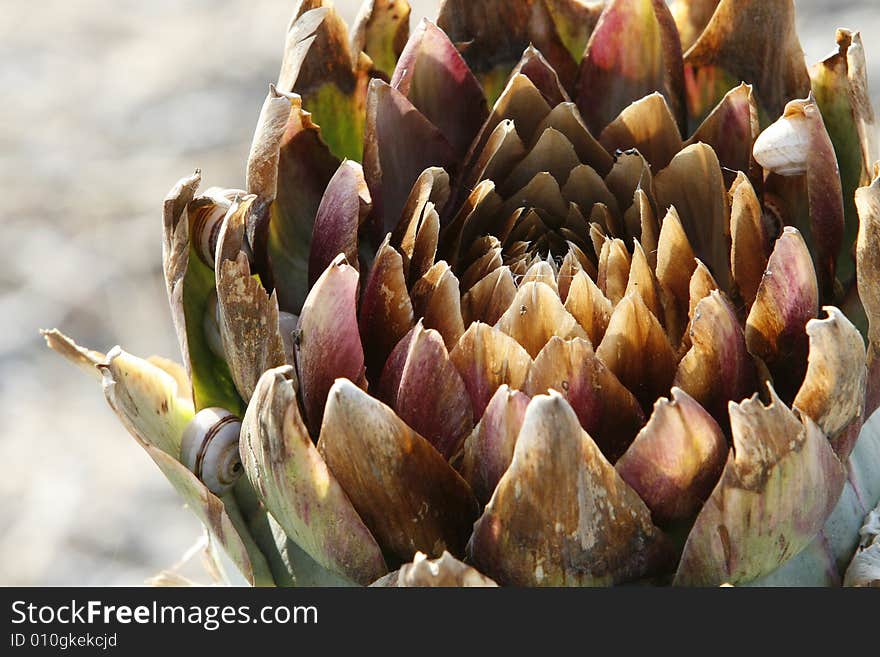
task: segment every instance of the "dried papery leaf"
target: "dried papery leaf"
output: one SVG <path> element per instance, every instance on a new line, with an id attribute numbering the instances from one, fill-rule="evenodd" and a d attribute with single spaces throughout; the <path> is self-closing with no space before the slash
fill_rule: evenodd
<path id="1" fill-rule="evenodd" d="M 783 397 L 792 398 L 801 384 L 806 371 L 809 343 L 805 328 L 808 321 L 815 318 L 818 313 L 819 295 L 813 263 L 801 234 L 795 228 L 787 227 L 775 245 L 747 320 L 745 333 L 749 351 L 767 364 Z"/>
<path id="2" fill-rule="evenodd" d="M 589 341 L 581 339 L 565 340 L 554 336 L 534 359 L 523 391 L 531 398 L 554 390 L 562 395 L 574 410 L 583 429 L 591 436 L 606 458 L 613 463 L 625 452 L 645 421 L 645 417 L 635 397 L 625 388 L 611 371 L 597 358 Z"/>
<path id="3" fill-rule="evenodd" d="M 544 0 L 547 8 L 555 24 L 560 38 L 570 53 L 575 62 L 579 63 L 584 54 L 588 41 L 598 21 L 604 7 L 604 2 L 587 2 L 583 0 Z"/>
<path id="4" fill-rule="evenodd" d="M 600 344 L 605 334 L 613 309 L 612 303 L 607 299 L 589 276 L 584 272 L 578 272 L 573 278 L 565 304 L 565 308 L 578 322 L 586 332 L 592 344 L 596 345 Z"/>
<path id="5" fill-rule="evenodd" d="M 408 290 L 401 256 L 389 243 L 388 237 L 379 247 L 363 290 L 359 313 L 359 327 L 364 350 L 367 369 L 372 379 L 376 379 L 389 355 L 396 345 L 410 330 L 414 323 L 414 313 Z"/>
<path id="6" fill-rule="evenodd" d="M 273 84 L 270 88 L 261 110 L 248 158 L 246 174 L 246 187 L 248 191 L 270 201 L 277 197 L 278 173 L 281 143 L 290 120 L 291 112 L 302 107 L 301 97 L 278 90 Z"/>
<path id="7" fill-rule="evenodd" d="M 672 163 L 655 177 L 655 186 L 659 208 L 675 207 L 690 243 L 696 255 L 707 265 L 722 288 L 726 290 L 730 289 L 730 226 L 727 190 L 717 157 L 711 147 L 705 144 L 695 144 L 686 148 L 673 158 Z"/>
<path id="8" fill-rule="evenodd" d="M 656 92 L 635 101 L 624 109 L 601 133 L 599 139 L 601 144 L 611 153 L 621 150 L 637 149 L 651 165 L 656 172 L 665 168 L 676 154 L 682 149 L 683 143 L 676 120 L 673 116 L 664 96 L 660 93 Z"/>
<path id="9" fill-rule="evenodd" d="M 681 122 L 683 107 L 682 101 L 683 77 L 681 46 L 672 16 L 663 0 L 609 0 L 590 38 L 580 68 L 578 105 L 589 129 L 596 135 L 631 103 L 656 91 L 665 96 L 677 121 Z M 633 48 L 632 43 L 638 43 L 639 47 Z"/>
<path id="10" fill-rule="evenodd" d="M 283 528 L 286 535 L 322 566 L 361 584 L 370 583 L 387 571 L 381 550 L 315 447 L 299 412 L 294 370 L 290 366 L 268 370 L 260 379 L 243 422 L 241 445 L 242 461 L 246 474 L 268 510 Z"/>
<path id="11" fill-rule="evenodd" d="M 555 107 L 561 103 L 571 102 L 569 95 L 562 85 L 558 75 L 543 55 L 533 45 L 529 45 L 519 62 L 511 74 L 513 76 L 521 74 L 527 76 L 540 91 L 550 106 Z"/>
<path id="12" fill-rule="evenodd" d="M 461 311 L 465 325 L 469 326 L 474 322 L 480 322 L 491 325 L 495 324 L 510 306 L 516 294 L 517 288 L 509 267 L 502 267 L 493 271 L 473 286 L 461 299 Z"/>
<path id="13" fill-rule="evenodd" d="M 622 299 L 611 316 L 604 338 L 596 350 L 596 355 L 638 399 L 644 410 L 650 410 L 655 400 L 661 396 L 668 394 L 675 373 L 676 359 L 662 326 L 637 294 L 630 294 Z"/>
<path id="14" fill-rule="evenodd" d="M 634 248 L 628 281 L 624 296 L 634 293 L 639 295 L 652 314 L 662 322 L 664 316 L 659 287 L 653 270 L 640 243 L 636 240 L 634 244 Z"/>
<path id="15" fill-rule="evenodd" d="M 529 282 L 520 286 L 512 303 L 496 324 L 497 328 L 514 339 L 534 358 L 554 335 L 565 339 L 579 337 L 588 338 L 587 334 L 574 318 L 565 309 L 554 289 L 546 284 L 538 282 Z"/>
<path id="16" fill-rule="evenodd" d="M 785 104 L 791 99 L 805 97 L 811 88 L 803 52 L 797 37 L 794 0 L 721 0 L 706 28 L 684 57 L 685 91 L 690 122 L 693 127 L 700 123 L 728 91 L 742 82 L 752 85 L 761 114 L 771 121 L 782 114 Z"/>
<path id="17" fill-rule="evenodd" d="M 460 158 L 464 156 L 488 115 L 488 110 L 482 88 L 455 47 L 443 31 L 424 18 L 407 43 L 392 77 L 391 86 L 399 91 L 434 125 L 439 129 Z"/>
<path id="18" fill-rule="evenodd" d="M 536 134 L 542 134 L 547 128 L 553 128 L 564 134 L 574 147 L 581 162 L 588 165 L 597 171 L 600 175 L 605 176 L 609 173 L 614 163 L 614 159 L 593 136 L 585 125 L 575 104 L 567 102 L 555 106 L 552 110 L 537 127 Z"/>
<path id="19" fill-rule="evenodd" d="M 329 183 L 323 195 L 315 217 L 312 240 L 309 257 L 309 287 L 313 286 L 315 282 L 337 256 L 342 253 L 353 268 L 358 269 L 358 233 L 361 225 L 366 219 L 372 208 L 372 202 L 361 165 L 352 161 L 345 161 L 340 166 Z"/>
<path id="20" fill-rule="evenodd" d="M 509 196 L 525 186 L 538 174 L 544 172 L 549 173 L 561 187 L 568 179 L 571 171 L 580 164 L 578 157 L 572 145 L 562 133 L 552 128 L 548 128 L 540 136 L 537 142 L 521 161 L 514 168 L 505 180 L 500 182 L 499 192 L 504 196 Z"/>
<path id="21" fill-rule="evenodd" d="M 284 56 L 277 84 L 278 89 L 284 93 L 294 92 L 302 96 L 305 106 L 323 128 L 322 135 L 336 157 L 360 160 L 364 122 L 364 103 L 369 75 L 369 58 L 353 56 L 349 45 L 347 27 L 331 3 L 320 0 L 302 0 L 295 9 L 285 42 Z"/>
<path id="22" fill-rule="evenodd" d="M 185 369 L 192 384 L 192 395 L 197 410 L 210 407 L 223 407 L 235 412 L 243 411 L 243 403 L 238 395 L 226 362 L 212 350 L 205 328 L 205 321 L 211 311 L 211 303 L 215 296 L 215 273 L 202 259 L 190 237 L 190 210 L 204 202 L 214 202 L 206 197 L 193 199 L 201 178 L 198 170 L 193 176 L 179 180 L 166 197 L 163 209 L 163 265 L 169 302 Z"/>
<path id="23" fill-rule="evenodd" d="M 215 273 L 217 302 L 216 307 L 216 319 L 222 351 L 239 394 L 244 401 L 248 401 L 262 373 L 268 369 L 286 364 L 287 358 L 280 328 L 279 310 L 275 293 L 269 294 L 257 278 L 252 276 L 245 239 L 247 217 L 254 205 L 258 204 L 256 197 L 251 196 L 233 202 L 221 226 L 217 240 Z"/>
<path id="24" fill-rule="evenodd" d="M 505 384 L 516 390 L 522 389 L 532 362 L 528 352 L 514 339 L 497 328 L 480 323 L 472 323 L 451 352 L 450 357 L 458 370 L 470 395 L 475 418 L 482 417 L 488 403 L 498 388 Z"/>
<path id="25" fill-rule="evenodd" d="M 177 394 L 177 384 L 171 376 L 155 366 L 116 347 L 107 354 L 106 361 L 98 366 L 103 376 L 103 386 L 105 397 L 128 431 L 147 452 L 189 507 L 214 536 L 249 583 L 260 586 L 271 585 L 273 581 L 264 557 L 253 541 L 238 512 L 234 498 L 227 496 L 222 500 L 209 491 L 207 487 L 179 461 L 181 437 L 184 429 L 196 412 L 191 404 Z"/>
<path id="26" fill-rule="evenodd" d="M 220 332 L 225 355 L 238 391 L 245 403 L 249 400 L 262 373 L 268 369 L 286 364 L 287 359 L 280 331 L 278 305 L 275 293 L 269 295 L 257 279 L 252 276 L 247 257 L 243 252 L 234 260 L 220 260 L 217 270 L 217 288 Z"/>
<path id="27" fill-rule="evenodd" d="M 480 80 L 490 101 L 497 98 L 510 73 L 528 46 L 532 43 L 548 60 L 566 88 L 571 88 L 576 75 L 576 63 L 566 49 L 556 31 L 556 27 L 543 0 L 490 0 L 483 2 L 472 2 L 468 0 L 444 0 L 439 8 L 438 25 L 462 50 L 467 63 Z"/>
<path id="28" fill-rule="evenodd" d="M 839 164 L 846 220 L 841 254 L 838 260 L 838 278 L 847 283 L 853 274 L 850 246 L 857 237 L 859 223 L 853 194 L 859 186 L 870 184 L 873 161 L 877 154 L 877 141 L 873 109 L 868 92 L 865 56 L 860 33 L 838 28 L 836 38 L 838 50 L 811 69 L 812 87 Z"/>
<path id="29" fill-rule="evenodd" d="M 373 62 L 374 69 L 383 73 L 390 78 L 409 37 L 409 27 L 411 8 L 407 0 L 371 0 L 362 4 L 351 30 L 351 51 L 353 56 L 363 51 Z"/>
<path id="30" fill-rule="evenodd" d="M 674 0 L 671 4 L 671 11 L 681 38 L 682 49 L 686 52 L 694 44 L 709 22 L 720 0 Z"/>
<path id="31" fill-rule="evenodd" d="M 500 479 L 509 466 L 512 459 L 516 442 L 530 399 L 526 394 L 502 385 L 497 390 L 490 400 L 479 422 L 465 442 L 460 472 L 471 487 L 480 503 L 484 505 L 488 503 Z"/>
<path id="32" fill-rule="evenodd" d="M 299 313 L 308 291 L 308 263 L 315 216 L 326 188 L 340 164 L 323 141 L 321 130 L 312 122 L 309 112 L 304 112 L 301 97 L 282 93 L 271 87 L 255 135 L 248 166 L 248 191 L 257 194 L 263 202 L 270 203 L 266 241 L 266 262 L 271 272 L 260 272 L 262 278 L 272 280 L 277 291 L 281 309 L 295 314 Z"/>
<path id="33" fill-rule="evenodd" d="M 465 324 L 463 320 L 459 282 L 445 261 L 440 261 L 425 273 L 414 285 L 411 292 L 414 316 L 422 319 L 426 328 L 435 329 L 442 335 L 447 348 L 451 350 L 464 332 Z"/>
<path id="34" fill-rule="evenodd" d="M 347 494 L 353 505 L 384 551 L 400 560 L 409 560 L 419 551 L 438 556 L 445 550 L 462 556 L 472 523 L 478 515 L 478 505 L 468 485 L 452 468 L 430 443 L 410 428 L 390 409 L 345 379 L 339 379 L 330 392 L 318 449 Z"/>
<path id="35" fill-rule="evenodd" d="M 676 521 L 693 519 L 716 484 L 727 460 L 728 444 L 720 426 L 700 404 L 680 388 L 673 387 L 671 400 L 662 397 L 655 403 L 652 415 L 627 451 L 615 465 L 617 472 L 639 495 L 651 510 L 654 522 L 663 525 Z"/>
<path id="36" fill-rule="evenodd" d="M 364 138 L 364 173 L 373 198 L 375 219 L 382 233 L 392 231 L 397 224 L 414 183 L 425 169 L 435 166 L 452 171 L 457 159 L 454 149 L 437 126 L 433 125 L 401 92 L 380 80 L 374 79 L 370 84 L 367 100 L 366 127 Z M 412 148 L 412 144 L 418 144 L 419 148 Z"/>
<path id="37" fill-rule="evenodd" d="M 754 364 L 746 348 L 745 337 L 733 309 L 718 291 L 714 291 L 697 303 L 689 332 L 691 347 L 679 364 L 674 384 L 696 400 L 723 425 L 727 424 L 727 408 L 730 401 L 737 402 L 747 398 L 759 388 Z"/>
<path id="38" fill-rule="evenodd" d="M 346 263 L 343 256 L 338 256 L 312 289 L 303 307 L 298 326 L 297 366 L 306 423 L 312 436 L 318 436 L 328 392 L 337 378 L 347 378 L 362 386 L 366 386 L 364 356 L 357 318 L 358 272 Z"/>
<path id="39" fill-rule="evenodd" d="M 548 285 L 559 297 L 559 292 L 556 277 L 556 273 L 549 262 L 542 260 L 531 265 L 519 283 L 520 287 L 531 282 L 539 282 Z"/>
<path id="40" fill-rule="evenodd" d="M 868 336 L 868 365 L 869 369 L 868 390 L 865 413 L 867 418 L 880 404 L 880 264 L 876 256 L 876 245 L 880 243 L 880 165 L 875 165 L 873 180 L 870 185 L 857 189 L 856 200 L 860 221 L 860 226 L 857 244 L 858 291 L 869 321 Z"/>
<path id="41" fill-rule="evenodd" d="M 770 387 L 771 404 L 765 407 L 756 396 L 740 404 L 729 404 L 734 447 L 720 480 L 699 515 L 685 546 L 675 579 L 677 585 L 716 586 L 722 583 L 741 584 L 769 574 L 807 546 L 822 528 L 841 494 L 846 478 L 846 471 L 834 453 L 826 437 L 809 417 L 796 418 Z"/>
<path id="42" fill-rule="evenodd" d="M 102 363 L 106 362 L 106 355 L 101 352 L 82 347 L 57 329 L 39 331 L 46 341 L 48 347 L 73 364 L 99 379 L 101 378 L 101 373 L 97 366 Z M 178 395 L 186 395 L 186 391 L 180 389 L 180 381 L 174 377 L 178 385 Z"/>
<path id="43" fill-rule="evenodd" d="M 754 302 L 768 260 L 770 241 L 762 215 L 762 207 L 748 178 L 740 170 L 729 193 L 731 205 L 731 266 L 733 279 L 742 300 L 749 306 Z"/>
<path id="44" fill-rule="evenodd" d="M 689 316 L 689 290 L 690 282 L 696 268 L 696 262 L 693 251 L 685 233 L 676 209 L 670 207 L 661 225 L 657 251 L 656 275 L 661 288 L 664 308 L 665 324 L 672 340 L 677 341 L 685 331 Z"/>
<path id="45" fill-rule="evenodd" d="M 729 184 L 738 171 L 744 173 L 758 185 L 762 180 L 762 172 L 752 156 L 752 148 L 760 132 L 758 112 L 751 86 L 743 83 L 728 92 L 697 129 L 686 144 L 706 143 L 714 150 L 725 173 L 726 180 Z"/>
<path id="46" fill-rule="evenodd" d="M 474 422 L 470 398 L 462 380 L 451 360 L 440 334 L 436 330 L 426 329 L 419 323 L 396 347 L 385 366 L 379 384 L 380 396 L 398 415 L 408 425 L 424 437 L 448 460 L 458 452 L 464 440 L 473 428 Z"/>
<path id="47" fill-rule="evenodd" d="M 862 424 L 866 386 L 866 354 L 863 340 L 859 332 L 840 310 L 831 306 L 823 308 L 829 317 L 823 320 L 811 319 L 806 325 L 806 331 L 809 338 L 809 354 L 807 371 L 803 383 L 794 400 L 794 407 L 810 416 L 828 437 L 842 461 L 846 462 L 853 445 L 841 445 L 839 439 L 847 428 L 854 422 Z"/>
<path id="48" fill-rule="evenodd" d="M 614 165 L 605 179 L 605 183 L 617 200 L 619 208 L 623 213 L 631 206 L 634 200 L 636 190 L 641 189 L 645 191 L 653 203 L 655 200 L 654 181 L 650 166 L 643 156 L 637 151 L 632 150 L 617 154 Z"/>
<path id="49" fill-rule="evenodd" d="M 476 524 L 468 550 L 476 567 L 502 584 L 517 586 L 607 585 L 637 579 L 652 572 L 663 561 L 664 535 L 650 522 L 650 512 L 638 496 L 618 475 L 580 425 L 574 411 L 559 394 L 534 398 L 528 407 L 510 467 L 502 478 L 483 515 Z"/>
<path id="50" fill-rule="evenodd" d="M 495 587 L 496 583 L 473 568 L 456 559 L 445 550 L 439 559 L 429 559 L 425 554 L 420 552 L 416 554 L 412 562 L 402 566 L 399 571 L 393 572 L 370 586 L 406 588 L 410 587 L 429 588 Z"/>
<path id="51" fill-rule="evenodd" d="M 597 282 L 604 295 L 616 306 L 625 295 L 630 274 L 631 258 L 622 239 L 606 239 L 599 254 L 599 258 Z"/>

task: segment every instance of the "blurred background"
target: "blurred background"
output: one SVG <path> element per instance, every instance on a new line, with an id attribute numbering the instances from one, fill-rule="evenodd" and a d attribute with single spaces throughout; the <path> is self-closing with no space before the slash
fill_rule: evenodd
<path id="1" fill-rule="evenodd" d="M 255 124 L 268 82 L 275 80 L 293 0 L 45 0 L 33 3 L 5 1 L 0 12 L 0 87 L 6 90 L 0 106 L 0 170 L 3 267 L 0 278 L 0 410 L 5 421 L 0 427 L 0 585 L 137 585 L 174 563 L 201 535 L 199 523 L 184 507 L 144 451 L 128 436 L 106 404 L 98 383 L 45 349 L 37 329 L 58 327 L 85 345 L 105 351 L 118 343 L 137 355 L 157 354 L 178 359 L 161 271 L 161 201 L 173 182 L 200 166 L 207 184 L 243 187 L 244 167 Z M 876 0 L 797 0 L 801 41 L 810 64 L 833 50 L 836 27 L 860 29 L 867 49 L 875 108 L 880 96 L 880 9 Z M 414 0 L 414 21 L 436 13 L 437 0 Z M 336 6 L 350 24 L 356 13 L 359 0 L 337 0 Z"/>

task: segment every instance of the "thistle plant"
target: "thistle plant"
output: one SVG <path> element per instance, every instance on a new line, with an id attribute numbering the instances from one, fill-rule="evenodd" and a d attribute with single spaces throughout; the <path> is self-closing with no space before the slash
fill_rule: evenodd
<path id="1" fill-rule="evenodd" d="M 808 70 L 797 38 L 792 0 L 635 0 L 445 0 L 436 19 L 410 30 L 406 0 L 366 2 L 351 33 L 328 2 L 300 0 L 287 33 L 281 70 L 260 111 L 242 189 L 201 187 L 201 172 L 177 182 L 164 203 L 164 274 L 183 363 L 86 350 L 56 331 L 45 333 L 51 347 L 100 376 L 107 400 L 251 584 L 260 585 L 601 585 L 631 583 L 698 585 L 878 583 L 875 505 L 880 497 L 880 432 L 860 431 L 880 400 L 880 167 L 874 165 L 874 127 L 860 34 L 839 29 L 835 53 Z"/>

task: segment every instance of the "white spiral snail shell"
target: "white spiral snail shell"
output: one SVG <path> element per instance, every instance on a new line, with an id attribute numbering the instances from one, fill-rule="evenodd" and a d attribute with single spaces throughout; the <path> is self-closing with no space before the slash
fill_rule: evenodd
<path id="1" fill-rule="evenodd" d="M 223 189 L 214 187 L 207 190 L 203 196 L 194 200 L 189 208 L 191 240 L 200 259 L 207 265 L 213 269 L 215 265 L 216 251 L 219 235 L 224 219 L 235 199 L 246 195 L 245 191 L 234 189 Z"/>
<path id="2" fill-rule="evenodd" d="M 233 487 L 241 475 L 243 470 L 239 450 L 239 440 L 241 425 L 239 418 L 223 408 L 207 408 L 198 412 L 184 430 L 181 445 L 181 462 L 189 469 L 215 494 L 221 495 Z"/>
<path id="3" fill-rule="evenodd" d="M 753 154 L 756 162 L 766 170 L 782 176 L 792 176 L 805 174 L 807 167 L 807 158 L 810 146 L 810 129 L 809 122 L 805 114 L 806 109 L 794 101 L 787 107 L 783 116 L 771 125 L 758 136 L 753 148 Z"/>

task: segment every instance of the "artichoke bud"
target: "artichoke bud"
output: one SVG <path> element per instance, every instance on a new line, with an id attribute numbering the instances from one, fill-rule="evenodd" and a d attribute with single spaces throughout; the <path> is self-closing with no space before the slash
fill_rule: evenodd
<path id="1" fill-rule="evenodd" d="M 239 451 L 239 439 L 241 428 L 241 421 L 225 409 L 213 407 L 201 410 L 187 426 L 182 435 L 181 448 L 181 462 L 191 471 L 215 494 L 222 495 L 233 487 L 241 475 L 243 470 Z"/>

